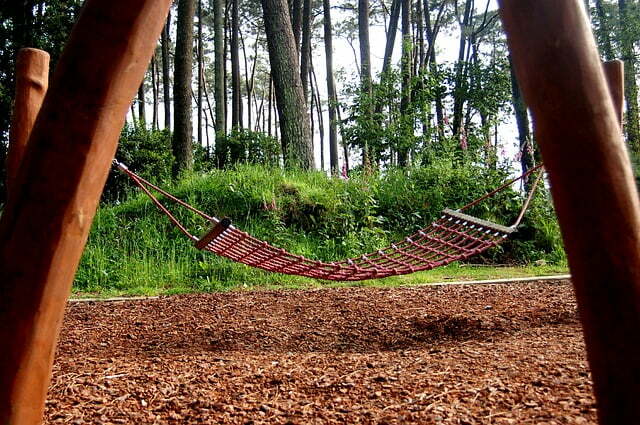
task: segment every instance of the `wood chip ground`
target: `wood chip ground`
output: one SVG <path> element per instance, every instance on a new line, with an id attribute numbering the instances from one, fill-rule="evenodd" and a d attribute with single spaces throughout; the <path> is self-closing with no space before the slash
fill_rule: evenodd
<path id="1" fill-rule="evenodd" d="M 595 404 L 572 287 L 567 281 L 483 286 L 458 286 L 382 289 L 358 288 L 299 291 L 264 291 L 190 295 L 123 302 L 70 304 L 66 313 L 46 408 L 45 423 L 183 424 L 187 423 L 280 424 L 370 423 L 385 424 L 595 424 Z"/>

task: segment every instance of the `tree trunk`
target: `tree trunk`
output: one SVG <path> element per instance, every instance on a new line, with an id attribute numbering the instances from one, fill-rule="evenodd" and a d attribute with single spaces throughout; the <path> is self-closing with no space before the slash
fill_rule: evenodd
<path id="1" fill-rule="evenodd" d="M 272 134 L 272 121 L 273 99 L 273 78 L 271 74 L 269 76 L 269 84 L 268 105 L 268 121 L 267 125 L 268 131 L 268 135 L 271 136 Z"/>
<path id="2" fill-rule="evenodd" d="M 360 112 L 366 114 L 369 120 L 373 114 L 372 105 L 372 87 L 371 64 L 370 48 L 369 25 L 369 0 L 359 0 L 358 7 L 358 24 L 359 34 L 360 56 L 361 70 L 360 74 L 361 78 L 361 88 L 362 92 L 366 98 L 366 105 L 368 107 Z M 363 148 L 362 159 L 363 165 L 367 170 L 370 166 L 370 157 L 369 146 L 366 138 L 363 142 Z"/>
<path id="3" fill-rule="evenodd" d="M 310 72 L 311 74 L 310 79 L 313 83 L 312 84 L 312 97 L 314 93 L 313 87 L 315 87 L 315 103 L 317 112 L 318 120 L 319 137 L 320 141 L 320 146 L 321 170 L 324 171 L 325 169 L 325 158 L 324 151 L 325 153 L 324 142 L 324 117 L 322 107 L 320 94 L 319 90 L 319 86 L 312 60 L 312 56 L 310 54 Z"/>
<path id="4" fill-rule="evenodd" d="M 401 0 L 393 0 L 387 34 L 385 50 L 383 61 L 383 65 L 380 78 L 380 85 L 384 86 L 387 79 L 394 47 L 401 7 Z M 375 106 L 375 113 L 380 114 L 384 106 L 382 102 L 378 102 Z"/>
<path id="5" fill-rule="evenodd" d="M 239 15 L 238 4 L 239 0 L 231 0 L 232 13 L 231 22 L 231 39 L 230 50 L 231 56 L 232 78 L 231 84 L 232 86 L 232 129 L 242 128 L 242 116 L 241 93 L 240 67 L 239 50 Z"/>
<path id="6" fill-rule="evenodd" d="M 225 57 L 224 42 L 224 26 L 223 21 L 224 17 L 223 0 L 212 0 L 213 11 L 214 15 L 214 73 L 215 119 L 216 139 L 225 135 L 225 91 L 224 68 Z"/>
<path id="7" fill-rule="evenodd" d="M 239 34 L 242 47 L 243 56 L 245 72 L 245 85 L 247 100 L 247 129 L 252 130 L 253 117 L 252 114 L 252 103 L 253 89 L 255 66 L 257 59 L 257 44 L 260 37 L 259 32 L 256 36 L 256 40 L 254 61 L 250 72 L 248 62 L 247 56 L 246 45 L 242 31 L 240 31 Z"/>
<path id="8" fill-rule="evenodd" d="M 158 70 L 156 56 L 154 52 L 151 62 L 152 91 L 153 99 L 153 108 L 152 127 L 153 131 L 158 129 L 158 108 L 159 110 L 158 93 L 159 89 L 158 82 Z"/>
<path id="9" fill-rule="evenodd" d="M 292 15 L 291 17 L 292 21 L 292 27 L 295 41 L 296 49 L 300 52 L 301 30 L 303 16 L 302 18 L 303 13 L 302 0 L 292 0 L 292 7 L 291 11 Z"/>
<path id="10" fill-rule="evenodd" d="M 402 167 L 408 165 L 408 152 L 409 154 L 408 140 L 413 134 L 413 127 L 408 122 L 408 112 L 411 100 L 411 87 L 412 53 L 411 18 L 411 0 L 402 0 L 402 48 L 401 71 L 402 76 L 401 101 L 400 109 L 402 124 L 402 139 L 398 148 L 398 165 Z"/>
<path id="11" fill-rule="evenodd" d="M 460 35 L 458 59 L 455 66 L 454 97 L 453 124 L 453 133 L 456 138 L 459 134 L 462 122 L 464 103 L 464 87 L 466 76 L 466 71 L 467 67 L 465 63 L 465 59 L 467 51 L 467 45 L 468 29 L 472 14 L 472 6 L 473 0 L 466 0 L 462 21 L 459 22 L 460 26 Z"/>
<path id="12" fill-rule="evenodd" d="M 393 0 L 392 5 L 388 31 L 387 32 L 387 36 L 384 56 L 383 61 L 382 75 L 384 76 L 388 71 L 391 63 L 391 60 L 395 44 L 395 39 L 397 32 L 399 19 L 400 15 L 401 5 L 401 0 Z"/>
<path id="13" fill-rule="evenodd" d="M 422 7 L 422 3 L 420 0 L 416 0 L 415 15 L 417 38 L 418 50 L 415 56 L 417 58 L 416 65 L 420 73 L 424 70 L 425 62 L 425 45 L 424 32 L 425 34 L 423 19 L 424 16 Z"/>
<path id="14" fill-rule="evenodd" d="M 134 103 L 132 102 L 130 106 L 130 112 L 132 121 L 132 125 L 135 131 L 136 128 L 137 130 L 137 119 L 135 111 Z"/>
<path id="15" fill-rule="evenodd" d="M 198 15 L 197 49 L 197 76 L 198 80 L 197 87 L 197 137 L 198 145 L 202 147 L 203 139 L 203 135 L 202 131 L 203 123 L 203 66 L 203 49 L 202 42 L 203 44 L 202 29 L 202 0 L 198 0 L 198 7 L 197 11 Z"/>
<path id="16" fill-rule="evenodd" d="M 302 25 L 301 64 L 301 68 L 300 73 L 302 86 L 305 100 L 308 100 L 309 80 L 310 70 L 309 66 L 311 51 L 311 27 L 312 23 L 311 8 L 311 0 L 304 0 L 303 6 Z"/>
<path id="17" fill-rule="evenodd" d="M 230 6 L 228 1 L 225 6 L 224 21 L 224 53 L 223 70 L 224 78 L 223 76 L 224 87 L 223 94 L 224 92 L 224 97 L 225 117 L 229 118 L 229 101 L 228 94 L 229 73 L 227 61 L 226 59 L 229 55 L 230 26 Z M 225 125 L 224 129 L 225 135 L 227 132 L 227 123 L 225 120 Z"/>
<path id="18" fill-rule="evenodd" d="M 145 103 L 146 105 L 145 98 L 145 83 L 143 79 L 139 87 L 137 95 L 138 105 L 138 115 L 141 128 L 146 128 L 146 122 Z"/>
<path id="19" fill-rule="evenodd" d="M 178 0 L 177 32 L 174 73 L 174 102 L 175 124 L 172 145 L 175 159 L 174 168 L 174 176 L 178 176 L 181 171 L 193 169 L 192 136 L 191 90 L 193 51 L 193 24 L 195 12 L 195 0 Z"/>
<path id="20" fill-rule="evenodd" d="M 332 175 L 337 176 L 339 174 L 337 131 L 337 118 L 336 109 L 337 99 L 334 76 L 333 63 L 332 33 L 330 4 L 329 0 L 323 0 L 324 24 L 324 36 L 326 60 L 326 66 L 329 118 L 329 129 L 330 167 Z"/>
<path id="21" fill-rule="evenodd" d="M 162 63 L 164 112 L 164 128 L 171 131 L 171 105 L 170 82 L 170 58 L 169 54 L 170 34 L 170 24 L 171 16 L 169 12 L 166 23 L 161 35 Z"/>
<path id="22" fill-rule="evenodd" d="M 347 176 L 350 168 L 349 161 L 349 150 L 348 145 L 345 140 L 342 140 L 343 153 L 344 163 L 343 167 L 344 175 Z M 339 122 L 343 122 L 342 121 L 341 113 L 339 105 L 336 105 L 336 111 Z"/>
<path id="23" fill-rule="evenodd" d="M 429 69 L 432 75 L 436 75 L 438 71 L 435 44 L 438 31 L 439 22 L 445 7 L 446 2 L 443 0 L 436 22 L 432 25 L 431 21 L 429 0 L 424 0 L 424 19 L 427 36 L 428 46 L 426 54 L 426 60 L 429 65 Z M 438 136 L 441 141 L 444 137 L 444 124 L 443 90 L 439 85 L 434 93 Z"/>
<path id="24" fill-rule="evenodd" d="M 306 106 L 299 71 L 299 64 L 295 42 L 286 0 L 261 0 L 263 10 L 272 76 L 273 76 L 281 133 L 281 140 L 285 165 L 309 170 L 314 168 L 314 162 L 313 149 Z"/>
<path id="25" fill-rule="evenodd" d="M 531 134 L 527 107 L 522 96 L 512 63 L 510 55 L 509 61 L 511 77 L 512 99 L 519 137 L 520 161 L 523 174 L 534 166 L 533 145 Z M 525 183 L 528 187 L 529 181 L 528 177 Z"/>
<path id="26" fill-rule="evenodd" d="M 636 80 L 636 63 L 634 47 L 635 41 L 632 28 L 633 24 L 630 19 L 627 0 L 619 0 L 618 3 L 620 18 L 621 38 L 620 43 L 624 65 L 625 78 L 624 76 L 626 107 L 626 130 L 627 142 L 631 150 L 634 163 L 638 164 L 640 153 L 640 119 L 638 105 L 638 88 Z"/>

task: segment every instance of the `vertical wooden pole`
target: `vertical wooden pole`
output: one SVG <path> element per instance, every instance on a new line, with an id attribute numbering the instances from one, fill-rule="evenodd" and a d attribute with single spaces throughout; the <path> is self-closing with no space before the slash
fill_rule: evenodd
<path id="1" fill-rule="evenodd" d="M 620 125 L 622 128 L 624 108 L 624 62 L 620 60 L 611 60 L 603 63 L 604 70 L 608 83 L 610 93 L 614 106 L 617 118 Z"/>
<path id="2" fill-rule="evenodd" d="M 61 58 L 28 142 L 25 154 L 15 180 L 15 196 L 8 202 L 0 220 L 0 400 L 0 424 L 38 424 L 41 420 L 56 342 L 70 288 L 116 148 L 127 110 L 139 86 L 156 44 L 170 5 L 171 0 L 87 0 Z"/>
<path id="3" fill-rule="evenodd" d="M 9 149 L 7 157 L 7 189 L 9 197 L 13 196 L 17 172 L 23 158 L 28 139 L 41 106 L 48 87 L 49 63 L 49 54 L 42 50 L 26 48 L 19 50 L 16 61 L 16 86 L 13 111 L 10 130 L 9 143 Z"/>
<path id="4" fill-rule="evenodd" d="M 500 0 L 501 12 L 517 74 L 526 102 L 531 109 L 537 138 L 550 180 L 553 197 L 564 240 L 584 331 L 588 358 L 592 372 L 600 422 L 607 425 L 640 423 L 640 404 L 637 399 L 640 392 L 640 242 L 640 207 L 632 169 L 596 46 L 587 19 L 582 0 Z"/>

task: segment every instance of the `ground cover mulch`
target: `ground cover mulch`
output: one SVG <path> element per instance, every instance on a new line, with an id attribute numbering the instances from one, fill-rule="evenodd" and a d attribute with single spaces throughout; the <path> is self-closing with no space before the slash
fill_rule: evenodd
<path id="1" fill-rule="evenodd" d="M 138 301 L 70 304 L 67 310 L 46 406 L 45 423 L 231 423 L 244 424 L 277 423 L 299 424 L 346 423 L 541 424 L 596 423 L 595 406 L 573 292 L 569 282 L 537 282 L 500 285 L 403 288 L 388 289 L 356 288 L 300 291 L 268 291 L 189 295 Z"/>

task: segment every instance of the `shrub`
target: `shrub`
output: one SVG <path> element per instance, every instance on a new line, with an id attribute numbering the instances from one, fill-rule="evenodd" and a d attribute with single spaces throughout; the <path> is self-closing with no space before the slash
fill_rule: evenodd
<path id="1" fill-rule="evenodd" d="M 245 129 L 234 129 L 230 134 L 216 138 L 215 156 L 216 160 L 216 164 L 218 168 L 224 168 L 239 164 L 259 164 L 267 166 L 278 166 L 280 162 L 280 146 L 277 139 L 260 132 L 255 132 Z"/>
<path id="2" fill-rule="evenodd" d="M 129 167 L 142 177 L 154 183 L 159 184 L 169 182 L 171 178 L 171 172 L 174 159 L 171 147 L 171 132 L 164 130 L 149 130 L 139 126 L 136 128 L 126 123 L 120 137 L 116 158 Z M 128 176 L 117 172 L 112 172 L 109 176 L 103 194 L 103 201 L 110 202 L 123 199 L 124 195 L 132 188 L 133 184 Z"/>

